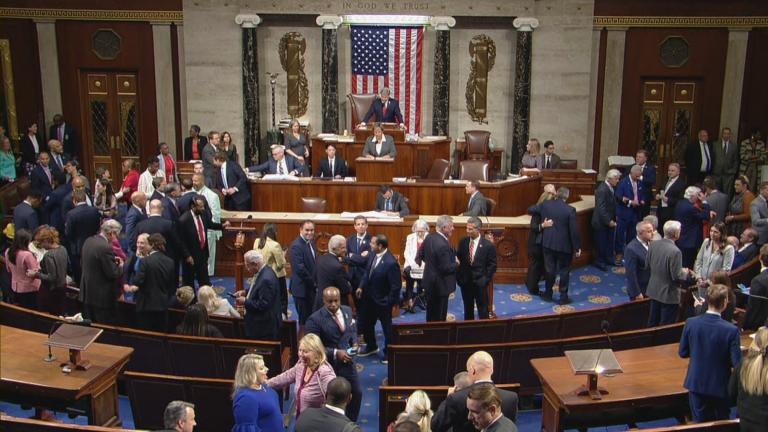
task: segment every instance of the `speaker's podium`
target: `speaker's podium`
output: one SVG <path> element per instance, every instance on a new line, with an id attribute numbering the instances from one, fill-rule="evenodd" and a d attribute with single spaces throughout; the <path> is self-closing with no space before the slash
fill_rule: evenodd
<path id="1" fill-rule="evenodd" d="M 624 372 L 611 349 L 589 349 L 583 350 L 565 351 L 565 355 L 569 362 L 575 375 L 587 375 L 587 384 L 579 387 L 576 391 L 578 396 L 589 396 L 593 400 L 601 400 L 603 394 L 608 394 L 607 390 L 597 385 L 599 375 L 611 375 Z"/>
<path id="2" fill-rule="evenodd" d="M 357 181 L 366 182 L 388 183 L 392 182 L 393 177 L 396 177 L 396 159 L 388 159 L 378 158 L 376 159 L 364 157 L 359 157 L 355 159 L 357 170 L 356 177 Z"/>

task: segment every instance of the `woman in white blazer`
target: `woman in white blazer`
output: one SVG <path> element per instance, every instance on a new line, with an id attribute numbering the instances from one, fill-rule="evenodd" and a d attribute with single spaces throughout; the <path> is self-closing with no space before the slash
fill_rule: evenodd
<path id="1" fill-rule="evenodd" d="M 726 229 L 724 223 L 720 222 L 713 224 L 710 228 L 710 234 L 709 238 L 704 240 L 697 255 L 694 267 L 694 271 L 696 275 L 700 293 L 706 293 L 709 278 L 714 272 L 721 271 L 729 272 L 732 266 L 735 254 L 734 247 L 726 243 Z"/>
<path id="2" fill-rule="evenodd" d="M 406 282 L 406 289 L 403 302 L 403 309 L 414 314 L 414 285 L 418 283 L 417 295 L 421 294 L 423 290 L 420 282 L 423 278 L 424 262 L 421 266 L 415 262 L 415 258 L 421 245 L 429 231 L 429 225 L 424 219 L 417 219 L 412 226 L 412 233 L 407 236 L 404 254 L 405 262 L 403 272 Z M 424 309 L 423 302 L 420 306 Z"/>

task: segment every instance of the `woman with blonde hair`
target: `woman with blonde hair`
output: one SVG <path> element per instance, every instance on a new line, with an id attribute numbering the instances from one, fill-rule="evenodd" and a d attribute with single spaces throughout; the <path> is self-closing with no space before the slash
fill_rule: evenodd
<path id="1" fill-rule="evenodd" d="M 521 164 L 523 168 L 540 168 L 540 162 L 539 164 L 541 150 L 539 140 L 535 138 L 530 138 L 527 143 L 526 147 L 526 151 L 523 155 Z"/>
<path id="2" fill-rule="evenodd" d="M 287 320 L 288 291 L 286 281 L 286 265 L 285 254 L 282 247 L 277 240 L 277 225 L 273 223 L 265 223 L 260 236 L 254 242 L 253 249 L 263 255 L 265 264 L 273 270 L 278 278 L 281 306 L 281 312 Z"/>
<path id="3" fill-rule="evenodd" d="M 291 368 L 268 381 L 269 386 L 279 390 L 290 386 L 291 382 L 295 384 L 297 416 L 305 409 L 311 407 L 323 407 L 328 383 L 336 376 L 331 366 L 327 361 L 324 347 L 320 338 L 312 332 L 302 338 L 299 345 L 299 361 Z"/>
<path id="4" fill-rule="evenodd" d="M 399 423 L 406 420 L 414 422 L 419 426 L 420 432 L 431 432 L 431 422 L 433 415 L 431 408 L 431 402 L 427 394 L 421 390 L 415 390 L 407 399 L 405 411 L 399 414 L 396 421 L 387 429 L 391 431 Z"/>
<path id="5" fill-rule="evenodd" d="M 198 293 L 198 300 L 206 309 L 209 315 L 225 316 L 237 318 L 240 318 L 240 315 L 236 309 L 227 301 L 219 297 L 211 286 L 205 285 L 199 288 Z"/>
<path id="6" fill-rule="evenodd" d="M 768 427 L 768 328 L 762 326 L 756 333 L 753 341 L 742 361 L 732 372 L 729 386 L 730 396 L 737 398 L 737 405 L 740 421 L 739 425 L 741 431 L 765 431 Z"/>
<path id="7" fill-rule="evenodd" d="M 278 393 L 267 385 L 267 374 L 268 370 L 261 355 L 255 354 L 245 354 L 239 360 L 235 374 L 232 398 L 233 398 L 233 414 L 235 423 L 231 431 L 236 432 L 279 431 L 283 429 Z"/>

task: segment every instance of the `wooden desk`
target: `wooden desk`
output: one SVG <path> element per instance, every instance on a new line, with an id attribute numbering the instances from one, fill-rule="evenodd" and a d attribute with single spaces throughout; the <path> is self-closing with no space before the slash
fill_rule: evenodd
<path id="1" fill-rule="evenodd" d="M 69 374 L 61 373 L 60 363 L 68 358 L 68 350 L 60 348 L 53 348 L 53 353 L 59 360 L 52 362 L 44 362 L 43 358 L 47 355 L 47 347 L 42 344 L 48 339 L 46 334 L 27 331 L 5 326 L 0 327 L 2 351 L 0 369 L 0 390 L 14 402 L 59 409 L 74 407 L 85 411 L 90 424 L 105 426 L 117 426 L 121 424 L 119 417 L 116 380 L 119 373 L 127 363 L 133 351 L 131 348 L 94 343 L 83 354 L 84 358 L 91 361 L 92 367 L 85 371 L 73 371 Z"/>
<path id="2" fill-rule="evenodd" d="M 678 343 L 658 346 L 616 352 L 616 356 L 624 371 L 614 377 L 600 377 L 598 384 L 609 391 L 602 400 L 594 401 L 587 396 L 577 396 L 573 391 L 586 382 L 586 376 L 574 375 L 566 357 L 544 358 L 530 361 L 541 382 L 544 394 L 542 405 L 542 431 L 552 432 L 579 427 L 591 427 L 644 421 L 654 419 L 688 415 L 688 392 L 683 386 L 689 360 L 678 357 Z"/>
<path id="3" fill-rule="evenodd" d="M 581 169 L 571 170 L 558 169 L 552 170 L 526 170 L 523 171 L 523 175 L 540 175 L 541 179 L 542 185 L 553 184 L 557 187 L 564 186 L 569 188 L 571 195 L 593 195 L 596 188 L 597 177 L 597 173 L 586 173 Z"/>
<path id="4" fill-rule="evenodd" d="M 416 142 L 408 142 L 399 140 L 395 136 L 395 143 L 397 150 L 395 169 L 395 176 L 402 177 L 418 176 L 426 177 L 435 159 L 443 159 L 450 160 L 450 137 L 425 137 Z M 325 146 L 328 142 L 333 142 L 337 149 L 337 155 L 347 161 L 349 170 L 349 176 L 358 176 L 356 160 L 362 153 L 367 134 L 356 131 L 354 136 L 337 136 L 322 138 L 316 136 L 312 138 L 312 150 L 311 154 L 312 166 L 315 170 L 320 166 L 320 160 L 326 157 Z"/>
<path id="5" fill-rule="evenodd" d="M 389 183 L 393 181 L 393 177 L 396 177 L 397 168 L 396 167 L 398 161 L 391 159 L 371 159 L 364 157 L 358 157 L 355 161 L 358 169 L 357 172 L 357 180 L 364 182 Z"/>
<path id="6" fill-rule="evenodd" d="M 331 213 L 340 213 L 346 211 L 366 211 L 374 208 L 379 187 L 383 184 L 388 184 L 409 199 L 409 207 L 413 215 L 421 214 L 434 215 L 447 214 L 456 215 L 466 210 L 468 200 L 464 183 L 444 183 L 440 181 L 423 181 L 396 183 L 390 181 L 380 182 L 347 182 L 339 180 L 315 180 L 302 178 L 297 181 L 256 180 L 251 182 L 252 211 L 261 212 L 302 212 L 301 197 L 319 197 L 326 200 L 326 212 Z M 541 192 L 541 185 L 539 177 L 530 177 L 517 180 L 491 183 L 481 182 L 480 189 L 485 197 L 493 199 L 497 202 L 493 216 L 516 216 L 525 214 L 529 205 L 533 205 Z"/>

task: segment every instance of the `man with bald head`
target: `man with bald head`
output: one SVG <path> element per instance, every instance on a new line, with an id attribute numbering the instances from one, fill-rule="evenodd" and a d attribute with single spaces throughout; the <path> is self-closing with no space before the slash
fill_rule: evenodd
<path id="1" fill-rule="evenodd" d="M 173 223 L 169 220 L 163 217 L 163 203 L 159 200 L 155 199 L 150 201 L 148 218 L 138 223 L 136 230 L 136 235 L 144 233 L 151 234 L 160 233 L 167 241 L 165 253 L 176 262 L 174 266 L 175 276 L 174 281 L 178 282 L 178 270 L 180 261 L 185 259 L 188 264 L 193 264 L 193 261 L 188 250 L 183 242 L 181 242 Z M 175 287 L 171 292 L 175 292 Z M 132 242 L 135 242 L 133 238 Z"/>
<path id="2" fill-rule="evenodd" d="M 136 243 L 134 240 L 138 237 L 137 228 L 138 224 L 147 218 L 146 207 L 147 197 L 144 192 L 136 191 L 131 196 L 131 206 L 126 213 L 125 224 L 125 229 L 126 237 L 129 241 L 129 247 L 131 251 L 136 252 Z"/>
<path id="3" fill-rule="evenodd" d="M 341 304 L 349 306 L 349 299 L 352 289 L 347 272 L 343 267 L 341 263 L 346 254 L 346 237 L 339 235 L 335 235 L 330 238 L 328 245 L 328 253 L 318 257 L 316 265 L 315 280 L 317 292 L 315 296 L 313 311 L 320 309 L 323 305 L 321 293 L 326 287 L 332 286 L 336 287 L 340 290 Z"/>
<path id="4" fill-rule="evenodd" d="M 450 430 L 454 432 L 476 432 L 476 429 L 468 417 L 469 412 L 467 408 L 467 396 L 472 389 L 484 384 L 493 384 L 492 378 L 493 372 L 493 359 L 490 354 L 484 351 L 477 351 L 467 361 L 467 372 L 471 385 L 449 395 L 436 411 L 432 419 L 431 428 L 432 432 L 444 432 Z M 501 399 L 501 410 L 504 416 L 514 422 L 516 419 L 518 398 L 516 393 L 496 388 Z"/>

